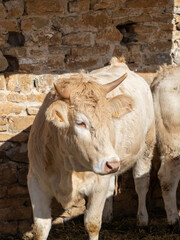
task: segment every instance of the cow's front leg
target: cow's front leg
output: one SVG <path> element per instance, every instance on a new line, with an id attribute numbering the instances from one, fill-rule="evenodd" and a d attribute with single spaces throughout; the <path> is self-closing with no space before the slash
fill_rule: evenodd
<path id="1" fill-rule="evenodd" d="M 109 185 L 109 179 L 108 179 L 103 176 L 100 178 L 103 178 L 102 181 L 97 183 L 93 190 L 93 192 L 89 195 L 88 200 L 87 208 L 84 215 L 84 223 L 89 235 L 89 240 L 98 240 L 99 236 L 99 232 L 101 227 L 102 219 L 102 213 L 103 211 L 106 198 Z M 104 182 L 103 180 L 104 178 Z"/>
<path id="2" fill-rule="evenodd" d="M 162 159 L 162 161 L 160 169 L 158 173 L 158 176 L 160 181 L 163 199 L 167 216 L 168 223 L 172 228 L 172 229 L 176 231 L 180 231 L 180 225 L 178 212 L 176 200 L 176 193 L 178 185 L 180 178 L 180 158 L 176 158 L 174 159 L 170 159 L 168 160 Z"/>
<path id="3" fill-rule="evenodd" d="M 137 218 L 137 222 L 138 226 L 143 227 L 147 226 L 148 224 L 148 214 L 146 206 L 146 197 L 149 187 L 150 169 L 151 165 L 151 161 L 147 159 L 141 159 L 137 161 L 135 166 L 133 170 L 134 170 L 133 173 L 135 185 L 135 189 L 137 193 L 138 197 L 138 205 Z"/>
<path id="4" fill-rule="evenodd" d="M 51 213 L 50 209 L 51 197 L 44 191 L 36 178 L 32 172 L 29 172 L 28 177 L 28 187 L 30 195 L 33 212 L 34 219 L 34 223 L 33 230 L 34 240 L 46 240 L 48 236 L 51 226 Z"/>
<path id="5" fill-rule="evenodd" d="M 112 175 L 110 179 L 110 182 L 107 195 L 106 198 L 105 206 L 104 207 L 102 219 L 103 223 L 108 223 L 112 221 L 113 217 L 113 199 L 115 188 L 115 175 Z"/>

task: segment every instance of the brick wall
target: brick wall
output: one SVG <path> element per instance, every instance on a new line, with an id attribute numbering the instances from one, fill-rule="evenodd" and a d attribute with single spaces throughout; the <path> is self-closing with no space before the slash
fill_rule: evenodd
<path id="1" fill-rule="evenodd" d="M 112 55 L 120 56 L 124 55 L 129 66 L 141 72 L 148 71 L 148 72 L 157 70 L 159 65 L 166 63 L 170 64 L 173 62 L 179 63 L 179 49 L 178 51 L 180 33 L 179 32 L 180 27 L 179 23 L 180 19 L 179 14 L 179 0 L 167 0 L 149 0 L 151 1 L 140 0 L 136 2 L 132 0 L 78 0 L 74 1 L 56 0 L 20 0 L 14 1 L 0 0 L 0 45 L 2 54 L 0 55 L 2 67 L 9 72 L 26 72 L 30 73 L 34 72 L 38 73 L 74 71 L 81 68 L 92 69 L 102 66 L 108 62 Z"/>
<path id="2" fill-rule="evenodd" d="M 30 127 L 43 100 L 53 83 L 61 73 L 83 69 L 89 70 L 101 67 L 107 64 L 112 56 L 124 56 L 130 68 L 141 73 L 150 84 L 154 73 L 162 64 L 180 64 L 180 0 L 140 0 L 136 1 L 130 0 L 77 0 L 73 1 L 57 0 L 0 0 L 0 121 L 0 234 L 15 235 L 22 233 L 29 229 L 32 219 L 32 213 L 26 183 L 26 178 L 28 166 L 27 153 L 27 143 Z M 122 194 L 116 197 L 114 206 L 124 214 L 134 214 L 137 206 L 137 198 L 134 189 L 131 173 L 126 173 L 120 180 Z M 151 202 L 151 208 L 156 207 L 162 208 L 162 201 L 155 172 L 159 167 L 155 165 L 152 175 L 152 182 L 149 195 Z M 132 204 L 127 210 L 126 204 L 130 200 Z"/>

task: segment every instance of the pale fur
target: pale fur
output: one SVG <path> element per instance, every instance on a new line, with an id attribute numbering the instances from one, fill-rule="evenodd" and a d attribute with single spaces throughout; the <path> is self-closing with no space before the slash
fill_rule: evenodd
<path id="1" fill-rule="evenodd" d="M 28 176 L 28 185 L 32 203 L 35 222 L 36 240 L 46 240 L 51 225 L 50 208 L 49 203 L 52 197 L 55 197 L 62 205 L 66 210 L 72 206 L 84 196 L 88 196 L 88 203 L 84 218 L 85 226 L 89 234 L 89 240 L 97 240 L 101 224 L 102 213 L 106 198 L 112 196 L 114 189 L 114 178 L 112 174 L 108 175 L 101 175 L 94 173 L 94 171 L 105 174 L 103 167 L 105 159 L 109 161 L 120 161 L 119 175 L 133 166 L 136 190 L 138 194 L 139 201 L 138 212 L 138 221 L 139 225 L 148 225 L 148 216 L 145 204 L 146 194 L 148 190 L 149 174 L 155 140 L 154 123 L 154 114 L 152 98 L 150 90 L 146 82 L 139 76 L 129 70 L 126 64 L 114 58 L 111 65 L 89 73 L 64 74 L 60 78 L 57 84 L 61 84 L 62 88 L 68 86 L 71 90 L 70 100 L 64 100 L 58 96 L 54 90 L 48 94 L 36 118 L 32 127 L 28 145 L 28 152 L 30 164 Z M 106 99 L 102 85 L 110 82 L 122 76 L 125 73 L 129 74 L 121 85 L 108 94 Z M 77 116 L 84 119 L 87 123 L 87 129 L 83 129 L 83 133 L 77 129 L 80 126 L 75 126 Z M 117 114 L 117 107 L 123 115 L 116 118 L 112 117 L 114 110 Z M 115 111 L 111 104 L 116 104 Z M 110 216 L 113 211 L 106 211 Z M 43 228 L 43 220 L 45 220 L 45 224 Z"/>
<path id="2" fill-rule="evenodd" d="M 180 66 L 166 66 L 162 68 L 155 78 L 153 82 L 152 87 L 156 120 L 157 144 L 160 155 L 161 161 L 161 166 L 158 174 L 160 180 L 165 207 L 167 215 L 167 218 L 169 225 L 175 225 L 179 227 L 179 219 L 176 201 L 176 192 L 177 188 L 180 178 Z"/>

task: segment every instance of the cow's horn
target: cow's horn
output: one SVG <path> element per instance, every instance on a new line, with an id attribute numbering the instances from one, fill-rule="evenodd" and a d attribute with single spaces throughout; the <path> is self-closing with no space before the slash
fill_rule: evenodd
<path id="1" fill-rule="evenodd" d="M 61 97 L 65 99 L 69 99 L 70 97 L 70 89 L 67 87 L 63 88 L 62 89 L 61 84 L 54 84 L 55 89 L 59 95 Z"/>
<path id="2" fill-rule="evenodd" d="M 109 83 L 104 85 L 103 86 L 105 90 L 106 94 L 113 90 L 115 88 L 127 77 L 127 73 L 124 74 L 124 75 L 117 79 L 112 82 Z"/>

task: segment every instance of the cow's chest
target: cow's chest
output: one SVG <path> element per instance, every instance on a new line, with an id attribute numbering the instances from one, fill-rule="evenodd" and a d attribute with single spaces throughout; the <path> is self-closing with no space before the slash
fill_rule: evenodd
<path id="1" fill-rule="evenodd" d="M 64 176 L 59 176 L 55 175 L 51 177 L 50 183 L 52 192 L 57 201 L 61 203 L 64 209 L 70 208 L 74 205 L 81 199 L 85 196 L 89 196 L 89 195 L 93 190 L 94 187 L 96 183 L 96 174 L 88 172 L 82 172 L 76 173 L 78 172 L 75 172 L 71 173 L 65 173 L 61 174 Z"/>

